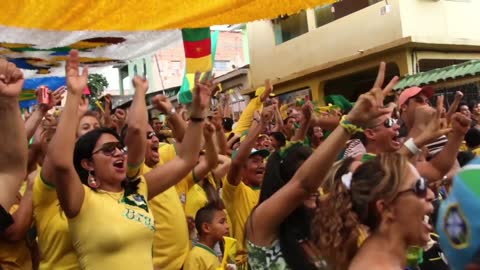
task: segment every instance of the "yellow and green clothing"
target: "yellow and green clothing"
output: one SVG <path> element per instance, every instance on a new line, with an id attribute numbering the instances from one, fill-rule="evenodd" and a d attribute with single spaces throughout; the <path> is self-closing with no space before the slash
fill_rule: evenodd
<path id="1" fill-rule="evenodd" d="M 219 259 L 213 249 L 207 246 L 200 243 L 197 243 L 189 253 L 184 266 L 183 270 L 216 270 L 221 266 Z"/>
<path id="2" fill-rule="evenodd" d="M 188 228 L 185 214 L 175 187 L 171 187 L 147 202 L 155 220 L 155 232 L 153 242 L 153 263 L 155 268 L 165 270 L 174 270 L 181 269 L 190 248 Z M 153 169 L 141 163 L 140 170 L 134 173 L 129 171 L 126 175 L 143 175 Z M 159 165 L 163 165 L 165 162 L 161 155 Z"/>
<path id="3" fill-rule="evenodd" d="M 232 223 L 232 228 L 231 232 L 233 237 L 237 240 L 237 263 L 241 264 L 247 262 L 247 252 L 245 242 L 245 224 L 253 209 L 258 203 L 260 192 L 260 188 L 251 187 L 246 185 L 243 181 L 236 186 L 230 184 L 225 177 L 223 185 L 222 197 L 226 208 Z"/>
<path id="4" fill-rule="evenodd" d="M 41 170 L 39 167 L 37 177 L 36 176 L 33 192 L 34 222 L 36 227 L 38 240 L 38 246 L 40 254 L 40 261 L 39 270 L 46 270 L 55 269 L 62 270 L 73 270 L 80 269 L 78 259 L 73 247 L 69 231 L 68 222 L 66 217 L 60 206 L 55 188 L 45 180 L 41 178 Z"/>
<path id="5" fill-rule="evenodd" d="M 187 199 L 187 194 L 191 187 L 193 187 L 194 183 L 193 174 L 191 173 L 190 172 L 187 176 L 175 185 L 175 188 L 182 204 L 183 209 L 184 208 Z M 172 160 L 176 157 L 176 149 L 175 144 L 161 144 L 158 151 L 161 161 L 163 164 Z"/>
<path id="6" fill-rule="evenodd" d="M 153 269 L 152 247 L 155 228 L 154 220 L 151 210 L 147 207 L 148 188 L 144 178 L 140 176 L 137 193 L 124 195 L 124 191 L 118 192 L 94 191 L 87 186 L 83 186 L 85 194 L 81 208 L 77 216 L 68 220 L 73 245 L 78 255 L 79 261 L 82 269 L 102 269 L 107 270 L 112 269 Z"/>

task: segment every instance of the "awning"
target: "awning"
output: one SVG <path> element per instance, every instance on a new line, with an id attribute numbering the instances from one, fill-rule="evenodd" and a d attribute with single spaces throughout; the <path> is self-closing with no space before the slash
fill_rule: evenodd
<path id="1" fill-rule="evenodd" d="M 30 71 L 25 73 L 27 77 L 48 75 L 53 76 L 63 74 L 63 64 L 70 49 L 74 48 L 80 50 L 81 62 L 90 66 L 110 65 L 123 61 L 145 56 L 180 39 L 180 33 L 174 29 L 206 27 L 218 25 L 244 23 L 260 19 L 271 19 L 280 15 L 293 14 L 305 9 L 334 2 L 337 0 L 168 0 L 117 1 L 107 0 L 3 0 L 0 12 L 0 57 L 6 58 L 21 68 Z"/>
<path id="2" fill-rule="evenodd" d="M 420 73 L 407 76 L 400 80 L 398 84 L 393 88 L 396 90 L 402 90 L 412 86 L 418 86 L 431 85 L 465 78 L 472 77 L 480 75 L 480 60 L 472 60 L 460 64 L 448 66 L 449 67 L 440 68 Z"/>

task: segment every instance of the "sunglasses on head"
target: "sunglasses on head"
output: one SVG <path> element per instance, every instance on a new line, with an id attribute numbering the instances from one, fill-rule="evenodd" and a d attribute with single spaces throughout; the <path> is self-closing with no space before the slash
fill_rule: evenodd
<path id="1" fill-rule="evenodd" d="M 149 131 L 151 132 L 147 132 L 147 139 L 149 140 L 153 138 L 155 135 L 156 137 L 156 133 L 153 131 Z"/>
<path id="2" fill-rule="evenodd" d="M 104 154 L 106 156 L 114 156 L 116 152 L 117 148 L 121 153 L 125 154 L 127 151 L 126 147 L 121 143 L 119 142 L 108 142 L 110 143 L 106 143 L 101 146 L 100 149 L 94 151 L 92 154 L 93 155 L 100 153 Z"/>
<path id="3" fill-rule="evenodd" d="M 427 195 L 428 189 L 428 185 L 426 180 L 422 177 L 418 178 L 412 188 L 398 192 L 395 198 L 397 198 L 404 194 L 411 192 L 412 192 L 419 198 L 425 198 Z"/>

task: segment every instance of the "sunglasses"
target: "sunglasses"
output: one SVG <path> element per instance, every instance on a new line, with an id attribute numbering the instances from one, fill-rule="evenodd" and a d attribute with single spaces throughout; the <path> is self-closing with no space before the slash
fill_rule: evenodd
<path id="1" fill-rule="evenodd" d="M 382 125 L 386 128 L 391 128 L 397 123 L 397 119 L 391 118 L 386 119 L 383 123 L 377 124 L 379 125 L 374 126 L 374 128 Z"/>
<path id="2" fill-rule="evenodd" d="M 151 132 L 147 132 L 147 134 L 146 138 L 149 140 L 153 138 L 155 135 L 156 137 L 156 133 L 153 131 L 149 131 Z"/>
<path id="3" fill-rule="evenodd" d="M 412 192 L 419 198 L 426 198 L 428 191 L 428 185 L 426 180 L 422 177 L 418 178 L 412 188 L 398 192 L 396 196 L 395 195 L 395 199 L 406 193 Z"/>
<path id="4" fill-rule="evenodd" d="M 99 149 L 92 152 L 92 155 L 94 155 L 101 152 L 103 154 L 106 156 L 114 156 L 116 152 L 117 148 L 123 154 L 127 153 L 127 149 L 122 143 L 118 142 L 110 142 L 102 145 Z"/>

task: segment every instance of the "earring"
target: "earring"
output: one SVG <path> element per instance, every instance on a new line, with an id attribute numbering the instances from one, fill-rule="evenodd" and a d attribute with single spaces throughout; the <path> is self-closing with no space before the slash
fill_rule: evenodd
<path id="1" fill-rule="evenodd" d="M 94 171 L 88 171 L 88 178 L 87 182 L 89 187 L 94 188 L 94 189 L 99 187 L 99 182 L 98 184 L 93 174 L 91 173 Z"/>

